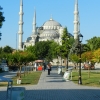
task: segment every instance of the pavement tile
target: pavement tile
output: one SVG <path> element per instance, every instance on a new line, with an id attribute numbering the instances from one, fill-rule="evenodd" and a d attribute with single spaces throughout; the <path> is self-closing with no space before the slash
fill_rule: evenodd
<path id="1" fill-rule="evenodd" d="M 40 79 L 37 85 L 19 86 L 21 87 L 25 87 L 26 91 L 25 89 L 25 100 L 95 100 L 93 99 L 97 100 L 100 100 L 100 88 L 96 87 L 91 87 L 74 84 L 72 81 L 69 81 L 67 82 L 63 80 L 62 76 L 57 74 L 57 70 L 56 69 L 52 69 L 51 74 L 49 75 L 47 75 L 47 70 L 42 72 Z M 7 100 L 6 97 L 6 89 L 8 88 L 4 87 L 0 87 L 0 100 Z"/>

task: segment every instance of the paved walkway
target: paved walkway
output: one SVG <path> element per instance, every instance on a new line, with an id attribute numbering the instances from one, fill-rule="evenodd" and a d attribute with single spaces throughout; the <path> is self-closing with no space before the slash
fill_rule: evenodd
<path id="1" fill-rule="evenodd" d="M 25 86 L 26 91 L 25 92 L 25 100 L 100 100 L 100 88 L 95 87 L 91 87 L 79 85 L 75 84 L 71 81 L 66 82 L 62 80 L 62 77 L 61 76 L 57 74 L 57 70 L 55 69 L 52 70 L 50 75 L 47 75 L 47 70 L 42 72 L 40 79 L 37 85 Z M 0 87 L 0 100 L 7 100 L 5 99 L 6 97 L 6 88 L 4 87 Z"/>

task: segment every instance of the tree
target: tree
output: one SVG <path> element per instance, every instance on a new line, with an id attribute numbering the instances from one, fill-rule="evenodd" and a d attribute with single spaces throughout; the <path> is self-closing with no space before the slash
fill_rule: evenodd
<path id="1" fill-rule="evenodd" d="M 6 46 L 3 48 L 3 52 L 8 53 L 12 53 L 13 51 L 13 50 L 10 46 Z"/>
<path id="2" fill-rule="evenodd" d="M 54 57 L 55 59 L 57 56 L 57 52 L 56 54 L 57 50 L 58 46 L 59 48 L 59 44 L 57 44 L 57 43 L 53 41 L 49 41 L 49 47 L 48 52 L 46 56 L 46 57 L 48 61 L 52 61 Z"/>
<path id="3" fill-rule="evenodd" d="M 39 41 L 41 42 L 37 42 L 35 46 L 35 49 L 34 54 L 36 55 L 37 59 L 43 59 L 47 56 L 49 48 L 49 41 Z"/>
<path id="4" fill-rule="evenodd" d="M 7 54 L 3 52 L 1 53 L 0 54 L 0 59 L 2 62 L 2 59 L 6 59 L 7 58 Z"/>
<path id="5" fill-rule="evenodd" d="M 27 47 L 25 51 L 28 52 L 33 53 L 36 60 L 37 59 L 47 59 L 48 61 L 52 61 L 53 58 L 56 58 L 56 47 L 58 47 L 58 45 L 55 41 L 51 40 L 53 41 L 42 41 L 38 42 L 33 46 L 31 46 Z"/>
<path id="6" fill-rule="evenodd" d="M 34 53 L 35 51 L 35 46 L 29 46 L 24 50 L 27 52 L 29 52 Z"/>
<path id="7" fill-rule="evenodd" d="M 63 54 L 62 54 L 65 59 L 66 57 L 67 56 L 72 45 L 74 41 L 74 39 L 72 35 L 70 35 L 70 34 L 67 29 L 68 28 L 64 28 L 62 36 L 62 46 L 60 47 Z"/>
<path id="8" fill-rule="evenodd" d="M 82 44 L 82 53 L 89 51 L 91 51 L 90 47 L 86 44 Z"/>
<path id="9" fill-rule="evenodd" d="M 96 36 L 88 40 L 87 41 L 87 47 L 90 48 L 91 51 L 93 51 L 99 48 L 100 48 L 100 37 L 96 37 Z"/>
<path id="10" fill-rule="evenodd" d="M 100 48 L 96 50 L 93 52 L 93 61 L 96 62 L 100 62 Z"/>
<path id="11" fill-rule="evenodd" d="M 75 69 L 77 68 L 79 60 L 79 58 L 76 54 L 72 54 L 70 57 L 71 61 L 74 63 Z"/>
<path id="12" fill-rule="evenodd" d="M 93 52 L 91 51 L 87 51 L 89 52 L 84 52 L 82 55 L 82 61 L 87 62 L 92 61 L 93 57 Z"/>
<path id="13" fill-rule="evenodd" d="M 5 22 L 5 17 L 3 16 L 3 12 L 1 10 L 3 9 L 0 5 L 0 29 L 2 27 L 4 20 Z"/>
<path id="14" fill-rule="evenodd" d="M 13 66 L 15 62 L 14 55 L 12 54 L 6 54 L 6 57 L 8 62 L 8 66 Z"/>
<path id="15" fill-rule="evenodd" d="M 0 47 L 0 55 L 2 53 L 3 49 L 4 48 Z"/>
<path id="16" fill-rule="evenodd" d="M 74 41 L 74 39 L 72 35 L 68 32 L 67 28 L 68 27 L 64 28 L 62 36 L 62 45 L 60 47 L 60 53 L 63 58 L 65 58 L 65 66 L 67 66 L 66 69 L 68 66 L 67 67 L 68 62 L 68 57 L 70 49 L 71 48 Z M 66 61 L 66 57 L 67 59 L 67 64 Z"/>

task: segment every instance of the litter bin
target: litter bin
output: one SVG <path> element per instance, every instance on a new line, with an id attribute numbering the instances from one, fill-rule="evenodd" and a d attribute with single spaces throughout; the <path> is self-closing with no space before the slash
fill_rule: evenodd
<path id="1" fill-rule="evenodd" d="M 63 78 L 65 81 L 69 81 L 72 80 L 72 68 L 68 68 L 68 71 L 65 72 L 63 76 Z"/>
<path id="2" fill-rule="evenodd" d="M 62 66 L 59 66 L 58 70 L 58 74 L 61 74 L 62 72 Z"/>
<path id="3" fill-rule="evenodd" d="M 12 88 L 8 90 L 8 95 L 11 91 L 11 100 L 25 100 L 25 95 L 24 97 L 25 92 L 25 88 L 23 87 L 12 87 Z"/>
<path id="4" fill-rule="evenodd" d="M 65 81 L 69 81 L 70 77 L 70 72 L 68 71 L 66 71 L 63 76 L 63 78 Z"/>

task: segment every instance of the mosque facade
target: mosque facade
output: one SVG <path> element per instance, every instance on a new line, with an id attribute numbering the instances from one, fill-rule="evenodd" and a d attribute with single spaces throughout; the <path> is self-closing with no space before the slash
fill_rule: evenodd
<path id="1" fill-rule="evenodd" d="M 35 11 L 34 16 L 33 26 L 32 35 L 31 36 L 27 38 L 27 40 L 23 43 L 24 47 L 27 47 L 31 45 L 34 46 L 36 42 L 42 41 L 53 40 L 59 44 L 61 45 L 61 39 L 64 27 L 62 27 L 62 25 L 56 21 L 54 20 L 52 19 L 54 18 L 51 18 L 47 21 L 40 27 L 36 27 L 36 19 L 35 15 L 36 17 L 36 13 Z"/>
<path id="2" fill-rule="evenodd" d="M 62 40 L 61 38 L 63 33 L 64 27 L 58 22 L 51 17 L 48 21 L 44 22 L 44 24 L 42 26 L 38 27 L 36 25 L 36 11 L 34 11 L 33 26 L 32 34 L 26 39 L 27 40 L 23 42 L 23 14 L 24 16 L 23 9 L 23 0 L 20 0 L 20 5 L 19 20 L 19 29 L 18 33 L 19 35 L 18 43 L 19 41 L 18 48 L 19 50 L 23 50 L 27 47 L 29 46 L 33 46 L 37 43 L 36 42 L 42 41 L 53 40 L 59 44 L 61 45 L 62 44 Z M 74 35 L 74 39 L 78 39 L 77 38 L 79 31 L 79 24 L 78 13 L 79 15 L 78 8 L 78 0 L 76 0 L 75 3 L 74 19 L 74 33 L 73 31 Z"/>

